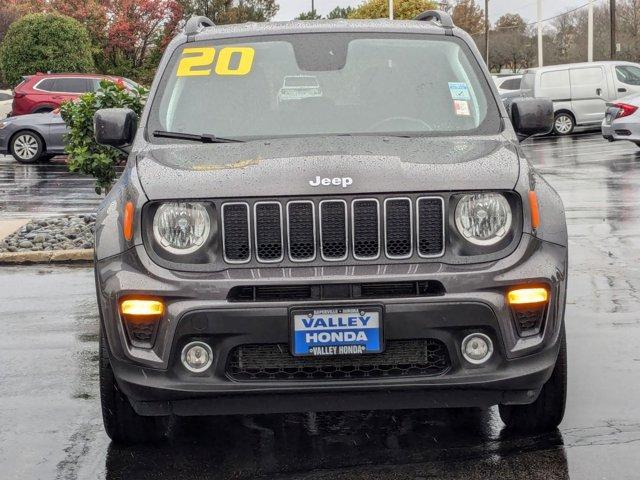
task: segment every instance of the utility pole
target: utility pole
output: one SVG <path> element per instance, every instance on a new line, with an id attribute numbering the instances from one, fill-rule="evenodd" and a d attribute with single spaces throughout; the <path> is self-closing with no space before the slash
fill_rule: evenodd
<path id="1" fill-rule="evenodd" d="M 393 8 L 394 10 L 393 0 L 388 0 L 389 14 L 389 19 L 392 20 L 394 19 L 394 13 Z"/>
<path id="2" fill-rule="evenodd" d="M 594 4 L 594 0 L 590 0 L 588 8 L 588 62 L 593 62 L 593 40 L 594 32 L 593 23 L 594 9 L 593 11 Z"/>
<path id="3" fill-rule="evenodd" d="M 537 0 L 537 29 L 538 51 L 538 66 L 541 67 L 543 66 L 543 47 L 542 24 L 542 0 Z"/>
<path id="4" fill-rule="evenodd" d="M 615 0 L 610 0 L 610 43 L 611 41 L 610 50 L 610 57 L 613 61 L 616 56 L 616 7 Z"/>
<path id="5" fill-rule="evenodd" d="M 489 0 L 485 0 L 485 23 L 484 27 L 485 41 L 485 61 L 487 68 L 491 68 L 489 66 L 489 26 L 490 28 L 489 21 Z"/>
<path id="6" fill-rule="evenodd" d="M 315 13 L 314 0 L 311 0 L 311 9 L 312 13 Z"/>

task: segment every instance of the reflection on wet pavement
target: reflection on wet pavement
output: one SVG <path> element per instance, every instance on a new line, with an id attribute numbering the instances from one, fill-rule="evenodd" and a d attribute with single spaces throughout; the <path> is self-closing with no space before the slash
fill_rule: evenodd
<path id="1" fill-rule="evenodd" d="M 527 142 L 524 149 L 565 201 L 570 233 L 570 271 L 567 315 L 570 384 L 567 414 L 559 433 L 522 437 L 505 432 L 495 411 L 453 410 L 361 412 L 178 419 L 172 423 L 167 444 L 128 448 L 113 446 L 102 430 L 99 406 L 97 370 L 97 314 L 91 269 L 78 267 L 0 267 L 0 479 L 200 479 L 247 478 L 336 480 L 393 479 L 640 479 L 640 357 L 637 346 L 640 342 L 640 149 L 629 143 L 608 144 L 593 133 L 564 138 L 551 137 Z"/>
<path id="2" fill-rule="evenodd" d="M 91 177 L 69 173 L 63 156 L 52 159 L 49 163 L 32 165 L 25 165 L 17 163 L 12 157 L 0 155 L 0 218 L 36 216 L 46 216 L 54 214 L 65 214 L 84 213 L 94 211 L 103 198 L 95 193 L 94 181 Z"/>

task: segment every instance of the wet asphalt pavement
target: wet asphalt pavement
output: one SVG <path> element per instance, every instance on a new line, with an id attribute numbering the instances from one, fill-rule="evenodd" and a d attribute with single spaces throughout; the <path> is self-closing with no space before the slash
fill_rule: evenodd
<path id="1" fill-rule="evenodd" d="M 570 280 L 566 315 L 569 356 L 569 395 L 566 417 L 558 433 L 527 437 L 510 436 L 504 432 L 496 411 L 399 411 L 259 416 L 182 420 L 174 425 L 170 441 L 166 445 L 131 448 L 114 447 L 102 431 L 97 384 L 97 315 L 91 269 L 83 267 L 0 267 L 0 479 L 210 479 L 263 477 L 273 479 L 388 479 L 640 479 L 640 268 L 640 149 L 630 143 L 607 144 L 598 134 L 581 134 L 565 138 L 548 137 L 525 144 L 529 156 L 563 197 L 567 212 L 570 238 Z M 85 211 L 99 200 L 91 191 L 91 181 L 63 174 L 63 164 L 25 167 L 0 159 L 0 218 L 25 209 L 31 212 Z"/>

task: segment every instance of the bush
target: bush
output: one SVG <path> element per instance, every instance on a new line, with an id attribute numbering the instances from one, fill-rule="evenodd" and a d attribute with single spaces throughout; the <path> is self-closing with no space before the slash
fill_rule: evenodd
<path id="1" fill-rule="evenodd" d="M 79 22 L 69 17 L 55 14 L 29 14 L 14 22 L 9 28 L 0 47 L 0 68 L 7 82 L 13 86 L 20 82 L 22 76 L 34 74 L 38 72 L 89 72 L 95 69 L 91 51 L 91 45 L 87 31 Z"/>
<path id="2" fill-rule="evenodd" d="M 407 0 L 397 1 L 394 1 L 394 19 L 411 19 L 426 10 L 437 9 L 438 5 L 435 1 L 427 0 Z M 356 8 L 349 14 L 349 18 L 356 19 L 365 19 L 388 18 L 389 13 L 388 4 L 388 0 L 367 0 Z"/>
<path id="3" fill-rule="evenodd" d="M 148 91 L 142 87 L 132 92 L 126 89 L 122 83 L 118 83 L 107 80 L 102 80 L 98 91 L 84 94 L 76 100 L 63 103 L 61 107 L 61 115 L 70 130 L 65 139 L 66 144 L 65 151 L 68 155 L 68 167 L 70 171 L 91 175 L 96 179 L 96 191 L 99 195 L 103 189 L 108 191 L 115 179 L 116 173 L 115 168 L 117 164 L 125 159 L 126 155 L 114 148 L 100 145 L 94 140 L 93 118 L 96 111 L 103 108 L 130 108 L 137 114 L 139 119 Z"/>

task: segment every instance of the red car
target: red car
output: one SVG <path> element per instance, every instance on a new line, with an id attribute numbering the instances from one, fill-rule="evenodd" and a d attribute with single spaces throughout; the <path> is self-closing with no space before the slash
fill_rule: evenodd
<path id="1" fill-rule="evenodd" d="M 121 80 L 129 88 L 133 88 L 138 85 L 131 80 L 121 77 L 92 74 L 46 74 L 38 73 L 31 76 L 26 76 L 23 81 L 14 88 L 11 116 L 35 113 L 42 113 L 51 111 L 59 107 L 62 102 L 74 99 L 84 93 L 97 90 L 100 80 L 107 79 L 115 81 Z"/>

